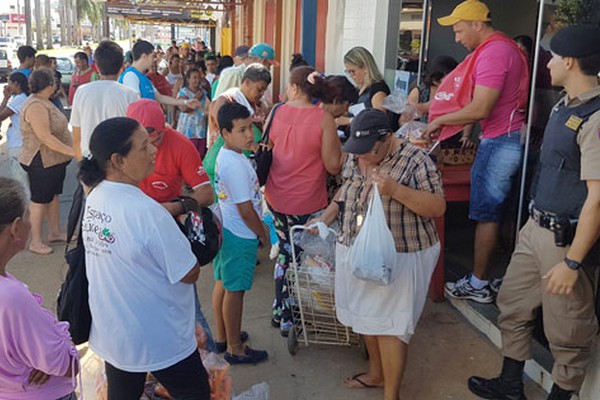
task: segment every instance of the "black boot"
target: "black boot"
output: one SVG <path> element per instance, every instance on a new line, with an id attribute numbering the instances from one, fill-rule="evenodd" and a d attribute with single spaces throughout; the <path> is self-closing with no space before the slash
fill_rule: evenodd
<path id="1" fill-rule="evenodd" d="M 504 400 L 526 400 L 524 392 L 523 375 L 524 361 L 517 361 L 504 356 L 502 371 L 499 377 L 491 379 L 486 379 L 474 376 L 468 379 L 468 386 L 471 392 L 480 397 L 485 399 Z"/>
<path id="2" fill-rule="evenodd" d="M 567 390 L 560 388 L 557 384 L 553 384 L 551 391 L 548 397 L 547 396 L 547 400 L 570 400 L 572 396 L 572 395 L 576 392 Z"/>

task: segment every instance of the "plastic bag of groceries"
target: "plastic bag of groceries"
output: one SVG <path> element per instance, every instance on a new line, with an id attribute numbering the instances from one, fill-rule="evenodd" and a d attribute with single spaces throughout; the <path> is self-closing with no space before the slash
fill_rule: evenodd
<path id="1" fill-rule="evenodd" d="M 417 121 L 412 121 L 403 125 L 399 130 L 395 132 L 394 136 L 402 138 L 419 147 L 426 149 L 429 147 L 429 140 L 426 136 L 425 133 L 427 129 L 427 124 Z"/>
<path id="2" fill-rule="evenodd" d="M 305 230 L 300 230 L 295 232 L 294 241 L 295 245 L 302 249 L 302 255 L 313 255 L 318 256 L 333 266 L 335 265 L 335 253 L 336 233 L 339 225 L 337 222 L 328 227 L 323 225 L 322 225 L 318 235 Z"/>
<path id="3" fill-rule="evenodd" d="M 231 377 L 228 373 L 229 365 L 222 357 L 215 353 L 204 351 L 206 350 L 199 350 L 203 364 L 209 375 L 209 382 L 211 390 L 211 400 L 230 400 L 232 395 L 232 390 L 233 382 Z"/>
<path id="4" fill-rule="evenodd" d="M 395 91 L 387 96 L 382 103 L 382 107 L 389 111 L 394 113 L 399 116 L 400 125 L 413 120 L 421 118 L 421 114 L 418 110 L 416 106 L 408 101 L 408 97 L 404 95 L 399 91 Z"/>
<path id="5" fill-rule="evenodd" d="M 394 282 L 398 274 L 396 263 L 396 250 L 393 236 L 387 224 L 381 199 L 377 185 L 374 186 L 366 216 L 363 224 L 350 250 L 350 254 L 349 258 L 352 272 L 356 278 L 381 285 L 388 285 Z"/>

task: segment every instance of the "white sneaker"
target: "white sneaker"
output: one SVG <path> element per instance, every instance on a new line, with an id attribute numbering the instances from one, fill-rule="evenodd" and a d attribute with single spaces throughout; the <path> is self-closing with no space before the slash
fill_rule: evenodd
<path id="1" fill-rule="evenodd" d="M 470 283 L 471 274 L 469 274 L 454 283 L 449 281 L 445 285 L 445 293 L 450 297 L 457 299 L 468 299 L 480 303 L 487 304 L 493 302 L 493 296 L 489 284 L 481 289 L 475 289 Z"/>

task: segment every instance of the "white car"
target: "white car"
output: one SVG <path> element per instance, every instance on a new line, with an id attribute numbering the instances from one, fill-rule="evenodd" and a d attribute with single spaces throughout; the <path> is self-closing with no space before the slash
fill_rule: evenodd
<path id="1" fill-rule="evenodd" d="M 17 50 L 14 42 L 12 38 L 2 37 L 0 37 L 0 49 L 4 49 L 5 50 L 10 54 Z"/>

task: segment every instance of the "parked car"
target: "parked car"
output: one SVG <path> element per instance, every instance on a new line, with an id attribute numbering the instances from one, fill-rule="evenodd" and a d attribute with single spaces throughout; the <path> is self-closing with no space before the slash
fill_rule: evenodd
<path id="1" fill-rule="evenodd" d="M 9 52 L 15 52 L 17 48 L 12 38 L 4 37 L 0 37 L 0 49 L 3 49 Z"/>
<path id="2" fill-rule="evenodd" d="M 12 66 L 9 57 L 9 55 L 6 49 L 0 49 L 0 81 L 3 81 L 7 80 L 7 79 L 10 74 L 12 70 Z"/>
<path id="3" fill-rule="evenodd" d="M 69 88 L 73 74 L 75 69 L 75 65 L 74 60 L 70 57 L 57 57 L 57 69 L 62 75 L 61 83 L 65 89 L 65 92 L 68 93 Z"/>

